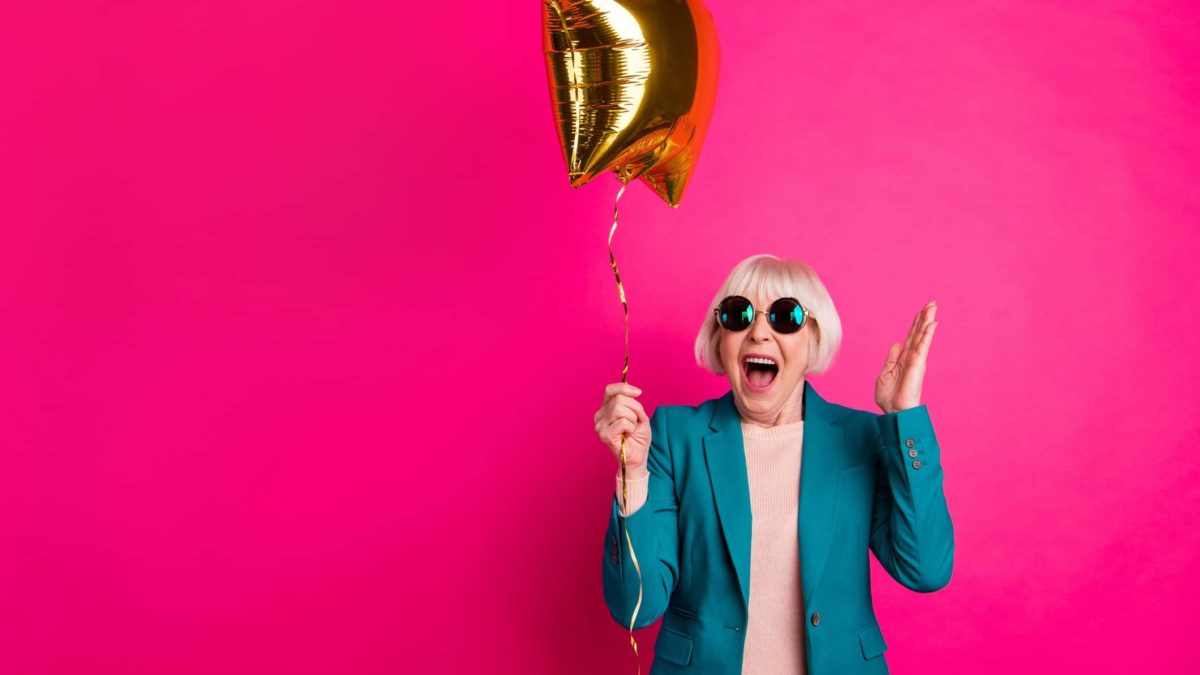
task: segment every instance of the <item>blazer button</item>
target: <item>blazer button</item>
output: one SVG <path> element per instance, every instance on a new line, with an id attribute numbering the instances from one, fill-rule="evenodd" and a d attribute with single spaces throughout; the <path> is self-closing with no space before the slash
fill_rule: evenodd
<path id="1" fill-rule="evenodd" d="M 811 623 L 814 627 L 819 625 L 820 621 L 820 612 L 813 612 L 811 619 Z"/>
<path id="2" fill-rule="evenodd" d="M 914 447 L 915 443 L 913 439 L 908 439 L 905 441 L 905 445 L 910 448 Z"/>
<path id="3" fill-rule="evenodd" d="M 908 454 L 911 458 L 915 458 L 918 456 L 918 452 L 914 449 L 910 450 L 909 450 Z"/>
<path id="4" fill-rule="evenodd" d="M 619 557 L 617 551 L 614 549 L 611 556 L 611 562 L 615 565 L 619 563 Z"/>
<path id="5" fill-rule="evenodd" d="M 919 470 L 921 466 L 921 462 L 918 460 L 913 460 L 912 465 L 915 470 Z"/>

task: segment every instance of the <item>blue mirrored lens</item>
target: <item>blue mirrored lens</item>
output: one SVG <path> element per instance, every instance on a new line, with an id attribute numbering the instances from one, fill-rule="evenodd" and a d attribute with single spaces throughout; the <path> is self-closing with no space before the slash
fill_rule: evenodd
<path id="1" fill-rule="evenodd" d="M 751 325 L 754 315 L 754 309 L 748 299 L 740 296 L 731 296 L 724 299 L 719 306 L 719 319 L 722 326 L 729 330 L 736 331 L 744 330 Z"/>
<path id="2" fill-rule="evenodd" d="M 793 333 L 799 330 L 804 320 L 804 310 L 795 300 L 788 298 L 783 298 L 772 304 L 769 319 L 772 326 L 779 333 Z"/>

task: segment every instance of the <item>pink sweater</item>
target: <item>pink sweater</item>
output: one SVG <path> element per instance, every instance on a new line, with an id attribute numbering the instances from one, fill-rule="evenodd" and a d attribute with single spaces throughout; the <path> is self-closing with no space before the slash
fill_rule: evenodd
<path id="1" fill-rule="evenodd" d="M 798 510 L 803 431 L 803 420 L 793 423 L 768 428 L 742 422 L 752 516 L 750 588 L 742 674 L 749 675 L 771 673 L 804 674 L 806 670 L 803 618 L 804 612 L 801 588 L 798 533 Z M 629 503 L 625 506 L 622 496 L 620 475 L 617 476 L 616 495 L 623 517 L 635 512 L 647 501 L 649 472 L 643 469 L 640 475 L 631 476 L 629 483 Z"/>

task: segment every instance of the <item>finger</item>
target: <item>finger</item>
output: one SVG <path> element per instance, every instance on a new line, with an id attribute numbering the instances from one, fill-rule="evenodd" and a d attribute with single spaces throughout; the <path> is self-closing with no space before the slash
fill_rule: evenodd
<path id="1" fill-rule="evenodd" d="M 614 405 L 612 413 L 611 419 L 626 419 L 635 424 L 638 422 L 638 414 L 627 401 L 622 401 Z"/>
<path id="2" fill-rule="evenodd" d="M 617 394 L 609 401 L 608 405 L 614 407 L 620 405 L 629 407 L 635 414 L 634 419 L 641 421 L 648 419 L 643 406 L 640 402 L 633 398 L 622 394 Z"/>
<path id="3" fill-rule="evenodd" d="M 607 427 L 613 420 L 607 406 L 600 411 L 594 425 L 597 433 L 603 436 Z"/>
<path id="4" fill-rule="evenodd" d="M 901 345 L 898 343 L 893 343 L 890 348 L 883 368 L 883 372 L 889 372 L 894 368 L 899 356 L 901 349 Z"/>
<path id="5" fill-rule="evenodd" d="M 608 424 L 606 436 L 611 438 L 627 432 L 631 434 L 634 430 L 634 424 L 625 418 L 619 418 Z"/>
<path id="6" fill-rule="evenodd" d="M 913 347 L 913 351 L 923 357 L 925 353 L 925 348 L 928 348 L 930 336 L 934 333 L 934 328 L 937 323 L 936 321 L 932 321 L 925 325 L 925 329 L 920 332 L 920 338 L 917 342 L 917 345 Z"/>
<path id="7" fill-rule="evenodd" d="M 931 321 L 925 330 L 920 341 L 917 352 L 923 361 L 927 356 L 929 347 L 932 341 L 933 335 L 939 323 L 935 321 Z"/>
<path id="8" fill-rule="evenodd" d="M 924 371 L 928 347 L 928 342 L 932 328 L 937 323 L 931 323 L 922 334 L 920 338 L 909 355 L 904 366 L 906 370 L 911 370 L 922 374 Z"/>
<path id="9" fill-rule="evenodd" d="M 606 385 L 604 392 L 604 400 L 606 401 L 613 396 L 619 394 L 630 396 L 639 396 L 642 392 L 639 388 L 627 383 L 619 382 Z"/>
<path id="10" fill-rule="evenodd" d="M 932 320 L 933 315 L 936 313 L 936 304 L 931 301 L 918 314 L 914 321 L 914 324 L 898 359 L 900 366 L 902 367 L 911 362 L 916 347 L 920 342 L 924 331 Z"/>
<path id="11" fill-rule="evenodd" d="M 646 413 L 646 408 L 642 407 L 642 404 L 635 399 L 629 399 L 629 407 L 634 408 L 634 412 L 637 413 L 637 423 L 649 422 L 649 417 Z"/>
<path id="12" fill-rule="evenodd" d="M 927 311 L 927 314 L 925 318 L 923 323 L 922 330 L 923 331 L 933 322 L 934 322 L 937 310 L 937 305 L 931 302 Z"/>
<path id="13" fill-rule="evenodd" d="M 618 393 L 613 396 L 607 401 L 606 405 L 610 410 L 620 406 L 627 406 L 631 407 L 635 405 L 640 406 L 640 404 L 633 398 L 625 394 Z"/>
<path id="14" fill-rule="evenodd" d="M 919 311 L 915 317 L 903 347 L 902 352 L 908 352 L 911 348 L 923 325 L 925 317 L 929 310 L 933 305 L 932 301 Z"/>

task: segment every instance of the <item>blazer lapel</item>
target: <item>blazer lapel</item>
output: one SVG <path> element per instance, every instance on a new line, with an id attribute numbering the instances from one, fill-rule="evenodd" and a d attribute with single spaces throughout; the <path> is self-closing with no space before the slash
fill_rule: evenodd
<path id="1" fill-rule="evenodd" d="M 834 424 L 833 409 L 820 397 L 806 380 L 804 384 L 805 419 L 799 501 L 799 534 L 803 592 L 806 602 L 820 578 L 831 543 L 837 476 L 841 460 L 839 449 L 843 439 L 843 429 Z M 703 438 L 704 454 L 723 536 L 736 573 L 744 606 L 748 607 L 752 524 L 748 477 L 740 421 L 731 390 L 717 400 L 709 425 L 711 432 Z"/>
<path id="2" fill-rule="evenodd" d="M 843 448 L 845 429 L 835 423 L 835 410 L 820 397 L 805 381 L 805 417 L 800 480 L 798 537 L 799 541 L 803 597 L 807 603 L 820 580 L 832 542 L 835 511 L 840 471 L 845 455 Z"/>
<path id="3" fill-rule="evenodd" d="M 703 438 L 706 463 L 718 514 L 721 530 L 737 576 L 744 606 L 748 606 L 752 516 L 750 507 L 748 478 L 739 414 L 733 401 L 733 393 L 731 389 L 717 401 L 710 424 L 712 432 Z"/>

